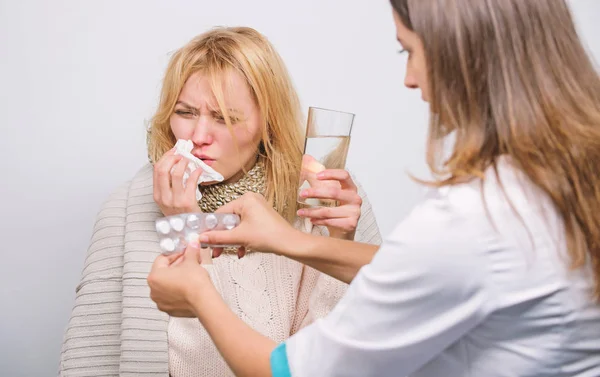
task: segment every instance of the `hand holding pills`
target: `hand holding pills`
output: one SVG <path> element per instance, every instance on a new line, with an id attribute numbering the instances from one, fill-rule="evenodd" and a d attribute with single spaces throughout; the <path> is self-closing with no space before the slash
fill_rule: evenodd
<path id="1" fill-rule="evenodd" d="M 157 219 L 155 223 L 159 239 L 160 247 L 164 254 L 174 253 L 183 251 L 190 244 L 198 241 L 199 234 L 211 230 L 230 230 L 236 227 L 240 222 L 239 216 L 234 214 L 206 213 L 201 213 L 188 213 L 175 215 Z M 236 245 L 225 244 L 223 245 L 210 245 L 217 247 L 231 247 Z"/>

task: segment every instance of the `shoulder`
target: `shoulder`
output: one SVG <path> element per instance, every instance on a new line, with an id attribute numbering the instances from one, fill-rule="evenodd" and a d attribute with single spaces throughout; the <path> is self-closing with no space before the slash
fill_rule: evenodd
<path id="1" fill-rule="evenodd" d="M 152 186 L 153 180 L 153 165 L 150 163 L 146 163 L 143 167 L 139 169 L 131 180 L 132 188 L 135 188 L 141 186 Z"/>
<path id="2" fill-rule="evenodd" d="M 486 171 L 483 179 L 477 179 L 467 183 L 428 189 L 424 198 L 411 212 L 408 217 L 398 224 L 385 242 L 412 253 L 411 258 L 415 258 L 427 263 L 433 269 L 443 274 L 467 274 L 490 273 L 491 264 L 497 256 L 498 251 L 514 249 L 516 238 L 527 238 L 527 227 L 533 224 L 537 230 L 537 225 L 542 219 L 541 213 L 547 205 L 546 197 L 516 169 L 503 161 L 497 168 Z"/>
<path id="3" fill-rule="evenodd" d="M 143 196 L 152 195 L 153 183 L 153 167 L 149 162 L 136 172 L 132 179 L 122 183 L 113 190 L 105 200 L 102 206 L 102 210 L 113 208 L 126 208 L 129 197 Z"/>
<path id="4" fill-rule="evenodd" d="M 533 212 L 537 212 L 540 209 L 552 205 L 546 194 L 529 180 L 527 176 L 505 159 L 499 162 L 495 168 L 491 167 L 486 170 L 482 179 L 474 179 L 467 183 L 428 189 L 425 198 L 426 208 L 440 212 L 446 212 L 455 216 L 471 218 L 477 221 L 484 219 L 501 219 L 506 220 Z"/>

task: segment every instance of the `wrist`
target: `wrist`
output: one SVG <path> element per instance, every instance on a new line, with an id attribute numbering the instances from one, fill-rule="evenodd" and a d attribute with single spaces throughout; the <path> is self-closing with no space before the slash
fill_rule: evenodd
<path id="1" fill-rule="evenodd" d="M 338 239 L 345 240 L 353 241 L 355 237 L 355 231 L 345 232 L 347 231 L 340 230 L 333 228 L 328 228 L 329 233 L 329 237 Z"/>
<path id="2" fill-rule="evenodd" d="M 306 255 L 311 248 L 311 245 L 314 237 L 311 235 L 292 228 L 291 233 L 280 239 L 285 240 L 279 245 L 281 246 L 277 254 L 290 258 L 294 259 L 294 258 L 306 256 Z"/>
<path id="3" fill-rule="evenodd" d="M 194 314 L 198 317 L 198 314 L 206 310 L 206 305 L 210 302 L 215 293 L 218 297 L 218 292 L 210 279 L 194 279 L 192 285 L 191 283 L 186 293 L 186 299 L 189 305 L 193 310 Z"/>

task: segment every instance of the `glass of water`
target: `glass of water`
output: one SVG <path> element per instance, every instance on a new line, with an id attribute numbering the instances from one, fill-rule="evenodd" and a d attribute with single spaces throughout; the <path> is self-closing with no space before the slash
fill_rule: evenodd
<path id="1" fill-rule="evenodd" d="M 323 187 L 329 185 L 335 185 L 339 186 L 339 182 L 335 181 L 318 180 L 316 176 L 319 172 L 328 169 L 345 169 L 347 155 L 354 118 L 355 114 L 326 109 L 310 107 L 308 117 L 305 140 L 298 194 L 298 202 L 311 207 L 327 207 L 336 206 L 335 201 L 326 199 L 308 198 L 301 198 L 300 192 L 311 187 Z"/>

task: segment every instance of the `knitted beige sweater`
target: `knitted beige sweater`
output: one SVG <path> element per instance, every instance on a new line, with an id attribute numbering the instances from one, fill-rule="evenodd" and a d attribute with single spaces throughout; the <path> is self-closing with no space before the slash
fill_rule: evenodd
<path id="1" fill-rule="evenodd" d="M 146 281 L 152 262 L 160 252 L 153 221 L 162 215 L 152 196 L 152 165 L 146 165 L 133 179 L 115 191 L 104 204 L 98 215 L 79 284 L 76 289 L 76 299 L 64 338 L 59 369 L 59 376 L 149 376 L 166 377 L 171 373 L 173 377 L 193 376 L 208 377 L 232 376 L 231 372 L 198 320 L 171 318 L 159 311 L 149 297 L 149 291 Z M 281 342 L 299 329 L 329 312 L 345 292 L 346 285 L 292 260 L 269 254 L 251 253 L 239 261 L 234 255 L 225 254 L 213 261 L 213 265 L 207 267 L 215 285 L 232 310 L 249 325 L 277 342 Z M 358 187 L 363 201 L 362 214 L 356 234 L 357 241 L 375 244 L 381 244 L 379 231 L 369 203 L 364 192 Z M 315 227 L 313 233 L 328 234 L 324 228 Z M 303 221 L 297 221 L 297 227 L 302 228 Z"/>

